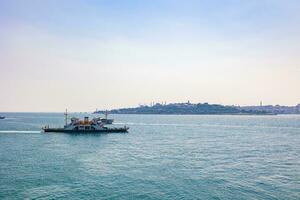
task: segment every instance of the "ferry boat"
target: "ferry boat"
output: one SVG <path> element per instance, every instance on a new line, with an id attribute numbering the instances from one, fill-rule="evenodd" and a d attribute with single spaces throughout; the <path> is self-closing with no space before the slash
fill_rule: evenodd
<path id="1" fill-rule="evenodd" d="M 104 114 L 105 114 L 105 117 L 104 118 L 100 118 L 101 122 L 105 124 L 112 124 L 114 120 L 115 119 L 109 119 L 108 116 L 108 111 L 106 110 Z M 98 113 L 97 109 L 94 113 L 94 114 Z"/>
<path id="2" fill-rule="evenodd" d="M 100 121 L 104 124 L 112 124 L 114 120 L 113 119 L 101 118 L 100 117 Z"/>
<path id="3" fill-rule="evenodd" d="M 71 121 L 68 125 L 67 120 L 67 112 L 66 110 L 65 117 L 65 126 L 62 128 L 50 128 L 49 125 L 42 128 L 45 132 L 55 132 L 74 133 L 123 133 L 128 131 L 129 127 L 124 126 L 124 127 L 113 128 L 109 128 L 104 126 L 106 124 L 101 121 L 101 118 L 94 118 L 91 120 L 89 120 L 89 117 L 84 117 L 84 121 L 74 117 L 70 119 L 72 120 Z"/>
<path id="4" fill-rule="evenodd" d="M 112 124 L 114 120 L 112 119 L 108 119 L 108 112 L 106 109 L 105 114 L 105 118 L 100 118 L 101 122 L 105 124 Z"/>

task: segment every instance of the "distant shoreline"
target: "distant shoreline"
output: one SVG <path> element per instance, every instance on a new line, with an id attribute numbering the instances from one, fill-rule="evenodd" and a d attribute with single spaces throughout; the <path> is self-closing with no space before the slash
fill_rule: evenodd
<path id="1" fill-rule="evenodd" d="M 290 114 L 300 114 L 300 103 L 296 106 L 278 106 L 280 105 L 272 106 L 271 105 L 265 106 L 259 105 L 261 106 L 228 106 L 217 104 L 213 104 L 203 103 L 193 104 L 189 102 L 185 103 L 181 103 L 163 104 L 158 103 L 149 105 L 145 105 L 137 107 L 131 108 L 126 108 L 114 109 L 107 112 L 114 114 L 158 114 L 171 115 L 169 114 L 178 115 L 267 115 Z M 101 111 L 96 110 L 94 113 L 104 114 L 107 111 L 99 110 Z"/>
<path id="2" fill-rule="evenodd" d="M 178 114 L 174 113 L 169 114 L 165 113 L 111 113 L 109 114 L 118 115 L 179 115 L 177 116 L 184 115 L 192 115 L 196 116 L 203 115 L 211 115 L 211 116 L 215 115 L 215 116 L 219 115 L 223 115 L 240 116 L 268 116 L 285 115 L 300 115 L 300 114 L 248 114 L 244 113 L 238 114 L 222 113 L 214 114 L 190 114 L 183 113 L 185 114 L 176 113 Z M 94 112 L 91 114 L 102 114 L 104 113 L 98 112 Z"/>

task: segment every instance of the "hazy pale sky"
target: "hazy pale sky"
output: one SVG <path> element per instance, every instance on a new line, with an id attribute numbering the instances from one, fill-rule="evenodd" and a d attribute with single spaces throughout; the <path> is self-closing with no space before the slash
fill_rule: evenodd
<path id="1" fill-rule="evenodd" d="M 183 0 L 142 0 L 128 1 L 124 0 L 86 1 L 64 0 L 35 1 L 31 0 L 0 0 L 0 111 L 62 111 L 67 108 L 72 111 L 92 111 L 97 108 L 104 109 L 132 106 L 153 101 L 182 102 L 190 101 L 194 103 L 203 102 L 226 104 L 253 105 L 262 100 L 264 104 L 277 104 L 294 105 L 300 103 L 300 1 L 296 0 Z"/>

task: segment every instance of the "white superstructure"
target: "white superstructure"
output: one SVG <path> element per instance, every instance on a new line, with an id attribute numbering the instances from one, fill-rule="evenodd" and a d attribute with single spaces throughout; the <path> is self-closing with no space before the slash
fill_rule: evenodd
<path id="1" fill-rule="evenodd" d="M 104 127 L 104 123 L 102 123 L 100 118 L 94 118 L 91 120 L 89 120 L 89 117 L 84 117 L 84 120 L 80 120 L 77 118 L 73 117 L 72 119 L 71 117 L 71 123 L 68 124 L 64 126 L 64 130 L 75 130 L 83 131 L 98 130 L 102 130 L 107 129 Z"/>

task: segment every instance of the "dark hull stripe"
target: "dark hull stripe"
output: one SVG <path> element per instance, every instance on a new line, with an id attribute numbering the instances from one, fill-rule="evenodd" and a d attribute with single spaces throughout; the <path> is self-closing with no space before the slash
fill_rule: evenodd
<path id="1" fill-rule="evenodd" d="M 76 130 L 72 130 L 56 129 L 44 129 L 44 132 L 54 132 L 71 133 L 118 133 L 127 132 L 128 129 L 120 128 L 118 129 L 114 129 L 98 130 L 84 130 L 80 131 Z"/>

